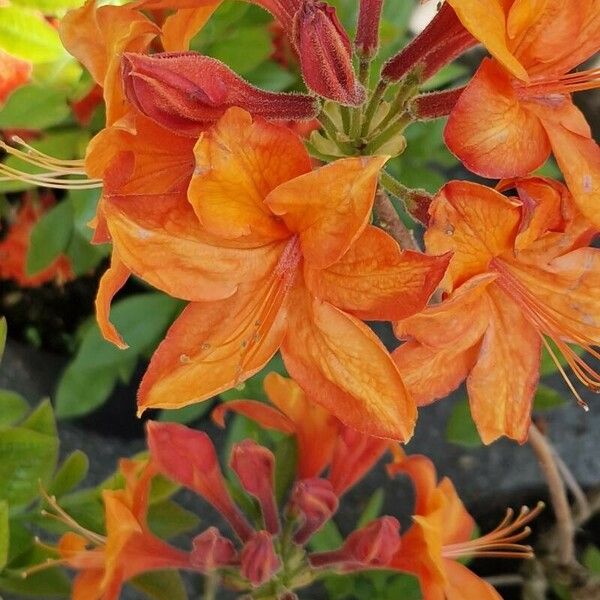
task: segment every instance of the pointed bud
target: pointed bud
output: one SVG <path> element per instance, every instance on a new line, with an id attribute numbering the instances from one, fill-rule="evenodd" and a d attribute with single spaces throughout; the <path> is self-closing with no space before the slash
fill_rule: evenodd
<path id="1" fill-rule="evenodd" d="M 279 532 L 279 519 L 274 490 L 274 477 L 275 459 L 273 454 L 266 448 L 251 440 L 244 440 L 233 447 L 230 461 L 230 465 L 238 477 L 245 491 L 256 498 L 261 506 L 266 528 L 270 533 L 275 534 Z"/>
<path id="2" fill-rule="evenodd" d="M 245 544 L 241 551 L 241 573 L 255 588 L 270 580 L 275 573 L 280 569 L 281 563 L 275 552 L 272 537 L 267 531 L 259 531 L 253 535 L 251 539 Z"/>
<path id="3" fill-rule="evenodd" d="M 298 514 L 302 519 L 302 524 L 294 536 L 294 542 L 299 545 L 303 545 L 336 513 L 339 502 L 330 482 L 325 479 L 313 478 L 299 481 L 295 484 L 291 495 L 290 508 L 292 514 Z"/>
<path id="4" fill-rule="evenodd" d="M 399 532 L 400 526 L 398 520 L 390 516 L 385 516 L 371 522 L 366 526 L 352 533 L 346 540 L 342 548 L 329 552 L 318 553 L 310 555 L 309 559 L 312 566 L 318 568 L 337 566 L 347 571 L 361 569 L 367 567 L 383 567 L 389 564 L 400 546 L 401 541 Z"/>
<path id="5" fill-rule="evenodd" d="M 465 88 L 466 87 L 460 87 L 439 92 L 427 93 L 417 96 L 412 101 L 410 108 L 411 113 L 417 120 L 428 120 L 440 118 L 449 115 Z"/>
<path id="6" fill-rule="evenodd" d="M 307 86 L 319 95 L 345 105 L 358 106 L 366 99 L 365 91 L 355 78 L 352 62 L 352 52 L 348 35 L 339 22 L 334 8 L 319 0 L 306 0 L 295 14 L 293 25 L 293 38 L 299 57 L 303 76 Z"/>
<path id="7" fill-rule="evenodd" d="M 474 37 L 467 31 L 459 20 L 450 4 L 445 2 L 428 26 L 397 54 L 388 60 L 382 69 L 382 79 L 387 82 L 398 81 L 419 66 L 423 81 L 435 74 L 438 70 L 477 43 Z"/>
<path id="8" fill-rule="evenodd" d="M 125 92 L 128 99 L 138 110 L 164 127 L 180 134 L 195 137 L 211 123 L 221 117 L 229 107 L 238 106 L 255 115 L 274 120 L 307 120 L 315 117 L 318 111 L 318 102 L 313 98 L 304 94 L 278 93 L 261 90 L 247 83 L 224 64 L 212 58 L 190 52 L 156 54 L 151 56 L 131 53 L 124 54 L 122 61 L 122 75 Z"/>
<path id="9" fill-rule="evenodd" d="M 247 540 L 252 533 L 252 529 L 238 507 L 234 504 L 228 491 L 222 474 L 215 449 L 209 437 L 203 432 L 191 429 L 179 424 L 147 421 L 147 439 L 151 457 L 158 470 L 167 477 L 193 490 L 219 510 L 228 521 L 240 539 Z"/>
<path id="10" fill-rule="evenodd" d="M 355 46 L 360 56 L 364 58 L 371 59 L 377 54 L 379 43 L 379 29 L 383 0 L 361 0 L 359 10 L 357 29 L 355 40 Z"/>
<path id="11" fill-rule="evenodd" d="M 194 538 L 192 542 L 192 549 L 190 561 L 192 566 L 203 572 L 207 572 L 232 563 L 236 557 L 236 550 L 231 540 L 222 536 L 216 527 L 211 527 L 206 530 Z"/>

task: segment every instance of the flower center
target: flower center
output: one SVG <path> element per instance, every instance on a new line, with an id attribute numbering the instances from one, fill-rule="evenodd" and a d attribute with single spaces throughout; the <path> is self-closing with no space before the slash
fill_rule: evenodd
<path id="1" fill-rule="evenodd" d="M 527 84 L 520 82 L 515 84 L 517 93 L 525 99 L 535 100 L 535 101 L 554 104 L 561 104 L 564 94 L 570 94 L 576 92 L 600 88 L 600 67 L 586 70 L 574 72 L 557 76 L 543 77 L 533 80 Z"/>

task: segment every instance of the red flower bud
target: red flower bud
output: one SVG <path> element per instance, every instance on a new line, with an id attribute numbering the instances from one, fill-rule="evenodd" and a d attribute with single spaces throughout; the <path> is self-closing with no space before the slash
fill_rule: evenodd
<path id="1" fill-rule="evenodd" d="M 383 0 L 361 0 L 359 10 L 357 29 L 355 40 L 355 46 L 359 54 L 366 58 L 371 58 L 377 53 L 379 42 L 379 29 Z"/>
<path id="2" fill-rule="evenodd" d="M 294 536 L 294 542 L 302 546 L 336 513 L 339 503 L 337 497 L 330 482 L 325 479 L 313 478 L 299 481 L 295 484 L 291 496 L 290 507 L 293 513 L 299 514 L 303 518 L 303 523 Z"/>
<path id="3" fill-rule="evenodd" d="M 192 566 L 203 572 L 211 571 L 216 568 L 230 564 L 236 559 L 236 550 L 231 540 L 222 536 L 216 527 L 211 527 L 206 530 L 194 538 L 192 542 L 192 549 L 190 561 Z"/>
<path id="4" fill-rule="evenodd" d="M 275 573 L 280 569 L 281 563 L 275 552 L 271 535 L 266 531 L 259 531 L 253 535 L 241 550 L 241 573 L 253 586 L 257 587 L 270 580 Z"/>
<path id="5" fill-rule="evenodd" d="M 365 100 L 365 90 L 357 81 L 353 70 L 351 45 L 347 34 L 339 22 L 334 8 L 319 0 L 306 0 L 295 14 L 293 25 L 293 38 L 299 57 L 303 76 L 307 86 L 319 95 L 345 105 L 358 106 Z"/>
<path id="6" fill-rule="evenodd" d="M 267 92 L 257 88 L 246 82 L 220 61 L 195 53 L 166 53 L 149 56 L 140 54 L 126 53 L 122 60 L 122 75 L 126 97 L 139 110 L 162 126 L 183 135 L 195 137 L 210 124 L 222 116 L 229 107 L 238 106 L 255 115 L 274 120 L 307 120 L 315 117 L 318 111 L 318 103 L 314 98 L 301 94 Z"/>
<path id="7" fill-rule="evenodd" d="M 382 78 L 386 81 L 398 81 L 415 68 L 421 64 L 423 71 L 421 75 L 422 79 L 426 80 L 438 71 L 438 70 L 478 42 L 464 27 L 449 4 L 445 2 L 427 27 L 397 54 L 387 61 L 382 71 Z"/>
<path id="8" fill-rule="evenodd" d="M 411 104 L 411 112 L 417 119 L 422 120 L 435 119 L 449 115 L 465 88 L 461 87 L 442 91 L 440 92 L 426 93 L 415 97 Z"/>
<path id="9" fill-rule="evenodd" d="M 388 565 L 396 553 L 401 543 L 399 530 L 400 526 L 398 520 L 390 516 L 385 516 L 371 522 L 366 526 L 352 533 L 341 548 L 333 551 L 313 554 L 308 557 L 313 567 L 330 567 L 335 565 L 347 571 L 361 569 L 367 567 L 382 567 Z"/>
<path id="10" fill-rule="evenodd" d="M 191 429 L 179 424 L 148 421 L 147 426 L 147 440 L 152 460 L 160 472 L 169 478 L 195 491 L 222 513 L 242 541 L 248 539 L 252 533 L 252 529 L 239 509 L 233 502 L 224 481 L 215 449 L 209 437 L 203 432 Z"/>
<path id="11" fill-rule="evenodd" d="M 274 491 L 274 475 L 275 459 L 272 453 L 266 448 L 251 440 L 244 440 L 234 446 L 231 455 L 230 466 L 237 475 L 244 490 L 257 499 L 261 507 L 266 528 L 270 533 L 275 534 L 279 532 L 279 520 Z"/>

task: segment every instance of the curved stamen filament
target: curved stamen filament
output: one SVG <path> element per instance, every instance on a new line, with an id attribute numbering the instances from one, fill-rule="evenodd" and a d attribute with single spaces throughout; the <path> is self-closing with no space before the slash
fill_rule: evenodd
<path id="1" fill-rule="evenodd" d="M 445 558 L 458 558 L 464 556 L 485 557 L 520 558 L 533 558 L 533 550 L 530 546 L 517 543 L 531 534 L 531 529 L 526 525 L 536 518 L 544 507 L 544 503 L 540 502 L 532 511 L 524 505 L 515 519 L 513 509 L 508 509 L 505 517 L 495 529 L 482 537 L 462 543 L 448 545 L 443 547 L 442 553 Z"/>
<path id="2" fill-rule="evenodd" d="M 587 70 L 574 72 L 550 79 L 541 79 L 530 83 L 524 86 L 527 91 L 531 91 L 535 93 L 570 93 L 588 90 L 595 89 L 600 87 L 600 67 Z"/>

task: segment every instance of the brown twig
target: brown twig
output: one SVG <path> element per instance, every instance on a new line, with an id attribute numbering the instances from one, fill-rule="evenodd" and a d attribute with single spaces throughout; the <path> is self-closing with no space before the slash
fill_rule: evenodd
<path id="1" fill-rule="evenodd" d="M 546 479 L 555 516 L 558 535 L 557 554 L 559 565 L 571 565 L 575 559 L 575 551 L 574 538 L 575 528 L 564 482 L 562 478 L 555 458 L 555 454 L 551 445 L 533 422 L 529 430 L 529 444 L 536 456 Z"/>
<path id="2" fill-rule="evenodd" d="M 378 189 L 375 196 L 374 207 L 379 226 L 393 237 L 398 243 L 402 249 L 407 249 L 417 251 L 421 251 L 413 235 L 412 231 L 408 229 L 401 219 L 389 197 L 385 191 Z"/>

